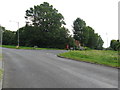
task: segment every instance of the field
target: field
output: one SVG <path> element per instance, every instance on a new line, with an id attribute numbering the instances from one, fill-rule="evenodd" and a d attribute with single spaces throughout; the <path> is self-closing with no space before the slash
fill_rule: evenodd
<path id="1" fill-rule="evenodd" d="M 67 58 L 75 60 L 88 62 L 93 63 L 105 65 L 114 67 L 120 67 L 120 66 L 118 66 L 118 52 L 117 51 L 107 50 L 87 50 L 85 51 L 71 51 L 64 53 L 59 54 L 58 56 Z"/>

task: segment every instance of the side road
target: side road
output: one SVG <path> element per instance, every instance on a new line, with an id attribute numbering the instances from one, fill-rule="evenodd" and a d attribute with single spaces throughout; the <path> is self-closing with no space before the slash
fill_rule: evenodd
<path id="1" fill-rule="evenodd" d="M 62 52 L 66 52 L 67 51 L 53 50 L 31 50 L 11 49 L 3 48 L 3 53 L 4 67 L 4 71 L 3 88 L 117 88 L 118 86 L 118 69 L 108 67 L 92 64 L 87 63 L 83 62 L 79 62 L 72 60 L 57 57 L 56 53 L 57 54 Z"/>

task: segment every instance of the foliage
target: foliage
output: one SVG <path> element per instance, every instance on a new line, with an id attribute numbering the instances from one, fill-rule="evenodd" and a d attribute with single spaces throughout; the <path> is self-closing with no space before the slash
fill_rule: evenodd
<path id="1" fill-rule="evenodd" d="M 86 25 L 85 21 L 81 20 L 83 19 L 77 18 L 73 23 L 73 27 L 74 31 L 73 29 L 74 35 L 74 39 L 80 41 L 82 45 L 83 43 L 84 45 L 83 41 L 84 43 L 84 36 L 87 36 L 83 34 L 85 32 L 83 31 L 87 29 L 84 28 Z"/>
<path id="2" fill-rule="evenodd" d="M 87 47 L 94 49 L 102 49 L 103 42 L 102 38 L 98 34 L 94 32 L 93 28 L 89 27 L 91 26 L 86 26 L 86 22 L 78 17 L 73 23 L 73 31 L 74 35 L 73 38 L 70 34 L 69 30 L 66 28 L 65 27 L 66 24 L 65 24 L 63 15 L 60 13 L 59 13 L 57 9 L 53 8 L 53 6 L 46 2 L 43 3 L 30 8 L 27 10 L 26 11 L 25 20 L 26 18 L 26 25 L 15 32 L 7 30 L 4 30 L 3 35 L 3 44 L 6 45 L 17 45 L 18 35 L 18 31 L 19 33 L 19 45 L 21 46 L 25 46 L 34 47 L 34 46 L 50 48 L 65 48 L 67 44 L 68 45 L 71 47 L 75 47 L 75 40 L 78 40 L 82 46 Z"/>
<path id="3" fill-rule="evenodd" d="M 119 50 L 120 50 L 120 44 L 119 40 L 111 40 L 110 45 L 111 48 L 116 51 Z"/>
<path id="4" fill-rule="evenodd" d="M 80 42 L 82 46 L 86 46 L 93 49 L 102 49 L 103 43 L 104 43 L 101 37 L 100 38 L 100 34 L 99 36 L 98 34 L 94 32 L 93 28 L 89 27 L 91 26 L 86 26 L 85 20 L 84 22 L 82 19 L 78 18 L 73 22 L 73 27 L 74 31 L 73 29 L 74 35 L 74 39 L 80 41 Z"/>
<path id="5" fill-rule="evenodd" d="M 33 46 L 31 47 L 36 46 L 41 47 L 56 48 L 65 48 L 65 47 L 67 43 L 71 45 L 71 47 L 74 43 L 73 40 L 71 36 L 69 36 L 68 31 L 66 28 L 62 27 L 57 31 L 53 32 L 43 32 L 40 28 L 31 26 L 27 26 L 19 29 L 20 37 L 20 45 L 23 46 Z"/>
<path id="6" fill-rule="evenodd" d="M 54 29 L 62 26 L 62 24 L 65 24 L 64 19 L 61 13 L 58 13 L 58 9 L 57 11 L 55 8 L 54 9 L 52 5 L 49 5 L 49 3 L 45 2 L 44 3 L 36 6 L 33 7 L 35 8 L 31 8 L 28 10 L 26 10 L 26 14 L 25 18 L 27 19 L 30 24 L 30 21 L 32 25 L 39 27 L 41 27 L 43 31 L 50 31 L 51 30 L 52 31 Z"/>
<path id="7" fill-rule="evenodd" d="M 46 2 L 43 2 L 45 3 L 35 6 L 34 7 L 27 10 L 26 11 L 26 17 L 25 15 L 26 21 L 26 25 L 15 32 L 7 30 L 4 31 L 3 36 L 3 44 L 6 45 L 17 45 L 18 33 L 19 31 L 19 36 L 20 46 L 27 46 L 31 47 L 35 46 L 47 48 L 65 48 L 68 43 L 70 46 L 74 46 L 74 40 L 70 34 L 69 35 L 69 30 L 63 25 L 65 25 L 64 18 L 61 13 L 57 12 L 59 11 L 52 7 L 53 6 Z"/>
<path id="8" fill-rule="evenodd" d="M 15 45 L 16 43 L 16 38 L 15 40 L 16 32 L 8 30 L 4 30 L 3 33 L 3 37 L 2 44 L 7 45 Z"/>
<path id="9" fill-rule="evenodd" d="M 0 46 L 2 43 L 2 39 L 3 31 L 6 29 L 4 27 L 0 26 Z"/>

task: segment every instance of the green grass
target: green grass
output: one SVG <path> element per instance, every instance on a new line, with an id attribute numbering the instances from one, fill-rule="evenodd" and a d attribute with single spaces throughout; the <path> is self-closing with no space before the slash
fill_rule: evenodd
<path id="1" fill-rule="evenodd" d="M 0 62 L 2 59 L 2 54 L 0 52 Z"/>
<path id="2" fill-rule="evenodd" d="M 3 71 L 0 67 L 0 81 L 2 79 Z M 0 52 L 0 63 L 2 59 L 2 54 Z"/>
<path id="3" fill-rule="evenodd" d="M 4 70 L 0 69 L 0 81 L 2 79 L 3 71 Z"/>
<path id="4" fill-rule="evenodd" d="M 108 51 L 102 50 L 87 50 L 85 51 L 72 51 L 64 53 L 59 54 L 58 56 L 62 56 L 63 57 L 72 59 L 82 61 L 94 63 L 101 64 L 109 66 L 116 67 L 120 67 L 120 66 L 118 66 L 118 52 L 117 51 L 107 50 Z"/>
<path id="5" fill-rule="evenodd" d="M 52 48 L 39 48 L 29 47 L 21 46 L 18 48 L 16 46 L 8 45 L 2 45 L 2 47 L 8 48 L 19 49 L 29 49 L 42 50 L 62 50 L 64 49 Z"/>

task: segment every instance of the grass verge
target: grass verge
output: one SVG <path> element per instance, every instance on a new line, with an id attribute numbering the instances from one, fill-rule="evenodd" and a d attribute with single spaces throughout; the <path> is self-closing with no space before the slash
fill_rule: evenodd
<path id="1" fill-rule="evenodd" d="M 100 64 L 108 66 L 120 68 L 120 66 L 118 66 L 118 52 L 116 51 L 106 50 L 108 51 L 102 50 L 87 50 L 85 51 L 71 51 L 59 54 L 58 55 L 58 56 L 67 58 L 75 60 L 88 62 L 93 63 Z"/>
<path id="2" fill-rule="evenodd" d="M 2 59 L 2 54 L 0 54 L 0 62 Z"/>
<path id="3" fill-rule="evenodd" d="M 0 69 L 0 81 L 2 79 L 3 71 L 4 70 Z"/>
<path id="4" fill-rule="evenodd" d="M 3 71 L 1 66 L 0 69 L 0 81 L 2 79 Z M 0 62 L 3 62 L 1 61 L 2 59 L 2 54 L 0 54 Z"/>
<path id="5" fill-rule="evenodd" d="M 21 46 L 18 48 L 16 46 L 8 45 L 2 45 L 2 47 L 8 48 L 19 49 L 28 49 L 41 50 L 62 50 L 64 49 L 52 48 L 39 48 L 29 47 Z"/>

